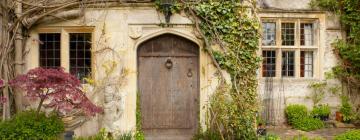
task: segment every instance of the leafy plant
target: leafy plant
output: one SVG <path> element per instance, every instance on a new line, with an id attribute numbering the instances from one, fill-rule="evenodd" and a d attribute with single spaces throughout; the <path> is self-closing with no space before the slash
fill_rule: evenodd
<path id="1" fill-rule="evenodd" d="M 262 136 L 257 140 L 281 140 L 280 137 L 274 134 L 267 134 L 266 136 Z"/>
<path id="2" fill-rule="evenodd" d="M 112 136 L 108 134 L 104 128 L 102 128 L 96 135 L 87 137 L 76 137 L 75 140 L 139 140 L 137 139 L 133 136 L 132 132 L 130 132 L 124 133 L 118 136 Z"/>
<path id="3" fill-rule="evenodd" d="M 311 116 L 319 119 L 323 120 L 329 116 L 331 112 L 331 110 L 329 106 L 330 105 L 325 104 L 327 105 L 322 105 L 314 106 L 314 107 L 311 113 Z"/>
<path id="4" fill-rule="evenodd" d="M 286 110 L 285 110 L 288 121 L 288 123 L 294 127 L 295 129 L 299 129 L 305 131 L 309 131 L 318 129 L 324 127 L 324 123 L 321 120 L 313 118 L 310 116 L 309 115 L 306 106 L 302 105 L 294 104 L 295 105 L 291 105 L 287 106 Z"/>
<path id="5" fill-rule="evenodd" d="M 204 131 L 199 131 L 197 134 L 196 133 L 192 139 L 195 140 L 220 140 L 222 139 L 219 133 L 212 131 L 206 131 L 202 132 Z"/>
<path id="6" fill-rule="evenodd" d="M 136 140 L 145 140 L 145 138 L 144 134 L 142 130 L 142 119 L 141 108 L 140 99 L 140 95 L 141 94 L 137 93 L 136 106 L 136 131 L 134 136 Z"/>
<path id="7" fill-rule="evenodd" d="M 351 130 L 349 131 L 348 131 L 335 137 L 335 139 L 333 140 L 360 140 L 360 130 Z"/>
<path id="8" fill-rule="evenodd" d="M 311 0 L 311 6 L 320 8 L 326 10 L 330 11 L 340 16 L 340 22 L 342 26 L 343 31 L 346 32 L 346 38 L 337 41 L 333 43 L 334 51 L 338 57 L 340 61 L 339 60 L 339 65 L 333 68 L 334 75 L 343 82 L 347 84 L 348 88 L 359 89 L 360 87 L 360 35 L 359 37 L 360 31 L 360 1 L 358 0 Z M 351 106 L 344 104 L 346 105 L 342 105 L 343 111 L 347 114 L 344 120 L 348 121 L 352 119 L 352 115 L 349 115 L 351 109 L 347 109 Z M 347 92 L 358 92 L 358 90 L 350 90 Z"/>
<path id="9" fill-rule="evenodd" d="M 76 137 L 75 140 L 113 140 L 113 138 L 109 137 L 105 130 L 105 129 L 102 128 L 96 135 L 87 137 Z"/>
<path id="10" fill-rule="evenodd" d="M 338 6 L 338 0 L 313 0 L 310 2 L 310 6 L 313 8 L 319 7 L 324 10 L 328 10 L 336 12 L 338 9 L 337 4 Z"/>
<path id="11" fill-rule="evenodd" d="M 291 139 L 294 140 L 325 140 L 325 139 L 320 137 L 310 138 L 308 136 L 304 135 L 298 135 L 300 136 L 295 136 Z"/>
<path id="12" fill-rule="evenodd" d="M 184 3 L 186 11 L 192 18 L 198 32 L 204 39 L 206 46 L 204 50 L 210 55 L 218 71 L 220 79 L 220 85 L 209 103 L 208 130 L 218 134 L 224 139 L 257 139 L 254 125 L 256 121 L 254 117 L 258 109 L 257 98 L 257 84 L 256 71 L 259 66 L 260 59 L 257 55 L 260 23 L 256 13 L 256 0 L 250 0 L 245 3 L 241 0 L 224 1 L 210 0 L 202 0 L 191 4 Z M 227 84 L 223 75 L 222 71 L 229 73 L 231 78 L 231 83 Z M 219 46 L 220 49 L 217 49 L 212 46 Z"/>
<path id="13" fill-rule="evenodd" d="M 308 86 L 313 90 L 313 91 L 311 95 L 309 97 L 313 102 L 315 107 L 324 97 L 325 95 L 325 90 L 327 83 L 325 82 L 315 82 L 317 83 L 313 83 Z"/>
<path id="14" fill-rule="evenodd" d="M 349 98 L 346 96 L 341 96 L 341 105 L 340 112 L 342 113 L 343 121 L 345 122 L 349 122 L 355 118 L 352 108 L 351 104 L 349 102 Z"/>
<path id="15" fill-rule="evenodd" d="M 299 118 L 294 121 L 292 125 L 295 129 L 297 129 L 305 131 L 310 131 L 322 128 L 324 127 L 324 122 L 319 119 L 314 118 L 307 116 L 303 116 L 303 118 Z"/>
<path id="16" fill-rule="evenodd" d="M 0 123 L 0 138 L 4 140 L 10 140 L 15 139 L 19 140 L 30 139 L 56 139 L 58 135 L 64 131 L 64 127 L 63 122 L 59 119 L 57 115 L 53 114 L 46 116 L 45 113 L 37 113 L 36 111 L 30 110 L 31 111 L 27 111 L 21 112 L 17 114 L 11 119 Z"/>
<path id="17" fill-rule="evenodd" d="M 155 7 L 161 12 L 167 12 L 165 11 L 169 10 L 172 14 L 180 12 L 183 7 L 183 3 L 181 3 L 176 0 L 174 0 L 174 1 L 173 5 L 170 5 L 169 9 L 164 9 L 166 8 L 162 6 L 161 5 L 161 1 L 163 0 L 157 0 L 153 1 L 155 2 Z"/>
<path id="18" fill-rule="evenodd" d="M 49 100 L 49 104 L 48 104 L 43 107 L 52 108 L 62 113 L 65 114 L 75 109 L 81 109 L 85 114 L 90 115 L 94 115 L 98 113 L 102 112 L 102 109 L 93 104 L 86 96 L 82 89 L 81 82 L 74 76 L 66 72 L 62 69 L 45 69 L 40 67 L 31 70 L 27 73 L 23 75 L 18 76 L 14 79 L 9 82 L 12 86 L 18 87 L 26 91 L 26 96 L 32 99 L 39 99 L 40 101 L 37 108 L 37 112 L 39 112 L 45 100 Z"/>
<path id="19" fill-rule="evenodd" d="M 301 105 L 295 104 L 294 105 L 290 105 L 286 107 L 285 111 L 287 119 L 289 124 L 293 124 L 300 119 L 306 116 L 308 116 L 308 112 L 307 109 L 305 105 Z"/>
<path id="20" fill-rule="evenodd" d="M 133 140 L 133 136 L 132 133 L 126 133 L 121 135 L 115 140 Z M 134 140 L 140 140 L 138 139 L 134 138 L 136 139 Z"/>

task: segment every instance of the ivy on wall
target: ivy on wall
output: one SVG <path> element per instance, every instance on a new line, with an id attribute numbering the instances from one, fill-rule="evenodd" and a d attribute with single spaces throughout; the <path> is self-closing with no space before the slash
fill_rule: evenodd
<path id="1" fill-rule="evenodd" d="M 256 5 L 256 0 L 202 0 L 195 2 L 190 2 L 178 1 L 186 14 L 193 20 L 196 30 L 203 38 L 206 45 L 205 50 L 211 57 L 215 66 L 218 68 L 218 73 L 221 77 L 220 84 L 216 92 L 211 98 L 207 115 L 207 123 L 206 134 L 211 134 L 215 136 L 219 136 L 223 139 L 231 140 L 232 139 L 256 139 L 255 126 L 255 115 L 258 109 L 257 102 L 257 86 L 256 71 L 258 68 L 260 59 L 257 55 L 259 35 L 259 20 L 257 16 Z M 231 84 L 227 85 L 221 71 L 224 70 L 231 75 Z M 163 11 L 160 6 L 156 6 L 160 12 Z M 207 137 L 199 135 L 199 139 Z M 219 46 L 219 49 L 213 46 Z"/>
<path id="2" fill-rule="evenodd" d="M 339 40 L 334 43 L 335 52 L 340 59 L 341 63 L 337 67 L 333 68 L 334 74 L 345 82 L 349 84 L 349 86 L 360 88 L 360 35 L 359 37 L 360 31 L 360 0 L 312 0 L 310 4 L 314 8 L 316 7 L 333 12 L 334 13 L 340 15 L 340 19 L 343 29 L 346 33 L 348 37 L 343 40 Z"/>
<path id="3" fill-rule="evenodd" d="M 319 8 L 330 11 L 340 16 L 340 20 L 343 30 L 346 34 L 346 38 L 342 40 L 338 40 L 333 43 L 334 50 L 340 61 L 339 62 L 338 66 L 334 67 L 332 72 L 336 78 L 340 79 L 347 87 L 345 91 L 341 95 L 342 103 L 340 111 L 344 116 L 344 121 L 355 121 L 355 122 L 360 120 L 359 104 L 356 97 L 359 97 L 360 87 L 360 37 L 360 0 L 312 0 L 310 4 L 313 8 Z M 349 101 L 353 104 L 354 108 L 349 103 Z M 350 99 L 355 99 L 355 100 L 348 100 Z"/>

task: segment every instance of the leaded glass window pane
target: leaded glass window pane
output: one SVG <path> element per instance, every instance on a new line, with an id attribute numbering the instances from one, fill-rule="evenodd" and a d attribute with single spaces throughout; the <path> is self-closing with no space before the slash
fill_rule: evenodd
<path id="1" fill-rule="evenodd" d="M 276 44 L 276 23 L 272 22 L 263 22 L 262 25 L 263 29 L 262 44 L 262 45 L 267 46 L 275 46 Z"/>
<path id="2" fill-rule="evenodd" d="M 281 29 L 282 45 L 287 46 L 291 46 L 295 45 L 295 24 L 293 23 L 282 23 L 281 25 Z"/>
<path id="3" fill-rule="evenodd" d="M 39 35 L 40 44 L 39 47 L 39 63 L 40 67 L 47 68 L 59 68 L 61 64 L 60 63 L 60 44 L 61 34 L 59 33 L 42 33 L 40 34 Z"/>
<path id="4" fill-rule="evenodd" d="M 82 80 L 86 77 L 90 75 L 91 71 L 91 33 L 70 33 L 70 73 L 78 77 L 78 78 Z"/>

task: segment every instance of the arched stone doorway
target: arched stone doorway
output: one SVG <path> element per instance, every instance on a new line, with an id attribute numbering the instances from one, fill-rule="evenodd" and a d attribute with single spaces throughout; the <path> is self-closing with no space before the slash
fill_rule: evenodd
<path id="1" fill-rule="evenodd" d="M 142 117 L 142 128 L 147 139 L 154 139 L 158 140 L 165 139 L 190 139 L 195 133 L 197 129 L 198 119 L 197 115 L 199 108 L 198 100 L 199 96 L 199 49 L 198 45 L 191 41 L 182 37 L 170 34 L 164 34 L 143 42 L 138 49 L 138 84 L 140 95 L 140 101 Z"/>

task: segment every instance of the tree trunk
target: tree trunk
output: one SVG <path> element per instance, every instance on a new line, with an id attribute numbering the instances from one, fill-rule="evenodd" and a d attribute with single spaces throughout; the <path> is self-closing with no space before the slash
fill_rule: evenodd
<path id="1" fill-rule="evenodd" d="M 19 24 L 19 27 L 17 31 L 16 30 L 15 48 L 15 75 L 17 76 L 21 74 L 22 74 L 23 58 L 22 59 L 23 53 L 23 43 L 22 30 L 22 26 L 23 25 Z M 22 111 L 23 107 L 22 102 L 23 94 L 21 90 L 17 88 L 16 87 L 14 97 L 15 95 L 15 102 L 16 110 L 17 112 Z M 18 18 L 21 17 L 22 13 L 22 0 L 18 0 L 16 3 L 16 6 L 15 13 Z"/>
<path id="2" fill-rule="evenodd" d="M 8 13 L 7 0 L 2 0 L 0 3 L 0 17 L 0 46 L 1 50 L 4 50 L 6 47 L 7 38 L 9 37 L 9 34 L 7 30 L 8 20 L 9 18 Z M 2 89 L 2 95 L 7 101 L 3 104 L 2 117 L 3 120 L 11 118 L 10 117 L 10 108 L 11 110 L 10 104 L 10 100 L 9 89 L 10 88 L 6 87 Z M 3 59 L 2 60 L 2 66 L 0 66 L 0 78 L 5 79 L 3 80 L 8 81 L 8 75 L 10 74 L 9 69 L 9 67 L 11 67 L 8 62 L 10 61 Z M 1 90 L 0 92 L 1 94 Z"/>
<path id="3" fill-rule="evenodd" d="M 37 113 L 39 114 L 43 103 L 45 99 L 41 98 L 39 104 L 37 108 Z"/>

